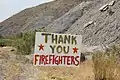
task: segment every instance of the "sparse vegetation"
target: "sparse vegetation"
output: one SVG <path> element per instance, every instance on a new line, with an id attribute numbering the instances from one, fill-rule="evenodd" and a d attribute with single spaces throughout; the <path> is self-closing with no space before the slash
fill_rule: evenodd
<path id="1" fill-rule="evenodd" d="M 34 45 L 35 41 L 35 32 L 41 31 L 39 32 L 44 31 L 46 30 L 42 29 L 39 29 L 41 30 L 37 30 L 32 32 L 26 33 L 22 33 L 17 36 L 13 37 L 14 41 L 15 39 L 15 44 L 13 46 L 17 48 L 17 54 L 22 54 L 23 56 L 23 54 L 27 55 L 31 53 L 33 50 Z"/>
<path id="2" fill-rule="evenodd" d="M 8 46 L 12 46 L 13 40 L 9 39 L 7 39 L 1 38 L 0 41 L 0 47 Z"/>
<path id="3" fill-rule="evenodd" d="M 15 42 L 13 46 L 17 48 L 17 54 L 30 54 L 32 50 L 34 43 L 34 38 L 35 40 L 34 36 L 35 38 L 35 33 L 23 33 L 25 34 L 21 34 L 23 35 L 21 36 L 16 39 L 15 38 Z"/>
<path id="4" fill-rule="evenodd" d="M 106 49 L 106 51 L 104 52 L 100 52 L 100 51 L 95 53 L 93 57 L 94 68 L 95 80 L 120 80 L 120 77 L 116 75 L 119 74 L 117 73 L 117 69 L 119 69 L 119 67 L 117 66 L 119 66 L 117 62 L 118 62 L 119 56 L 118 58 L 118 53 L 120 56 L 120 47 L 116 46 L 112 46 L 110 49 Z"/>
<path id="5" fill-rule="evenodd" d="M 12 36 L 6 39 L 4 38 L 0 39 L 0 45 L 1 47 L 6 46 L 11 46 L 16 48 L 17 50 L 17 54 L 25 55 L 23 54 L 27 55 L 31 53 L 33 49 L 35 41 L 35 32 L 41 31 L 45 31 L 45 29 L 39 29 L 41 30 L 36 30 L 32 32 L 25 33 L 21 33 L 15 36 Z"/>

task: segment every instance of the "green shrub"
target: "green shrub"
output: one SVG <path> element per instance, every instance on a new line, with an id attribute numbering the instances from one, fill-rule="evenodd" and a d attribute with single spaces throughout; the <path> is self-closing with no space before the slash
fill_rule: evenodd
<path id="1" fill-rule="evenodd" d="M 20 54 L 25 54 L 26 55 L 31 53 L 32 52 L 33 44 L 34 46 L 35 37 L 35 33 L 24 33 L 22 36 L 16 39 L 15 40 L 14 48 L 15 46 L 17 49 L 17 53 Z"/>
<path id="2" fill-rule="evenodd" d="M 16 47 L 17 51 L 17 54 L 21 54 L 24 55 L 22 54 L 27 55 L 31 53 L 32 53 L 34 47 L 35 41 L 35 33 L 38 32 L 44 31 L 45 33 L 45 29 L 41 29 L 31 32 L 25 33 L 21 33 L 15 36 L 11 37 L 13 41 L 14 39 L 15 42 L 13 46 Z"/>

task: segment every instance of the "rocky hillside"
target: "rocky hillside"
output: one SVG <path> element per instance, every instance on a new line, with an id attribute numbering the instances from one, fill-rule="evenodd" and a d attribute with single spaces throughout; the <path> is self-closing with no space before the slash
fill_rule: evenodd
<path id="1" fill-rule="evenodd" d="M 83 43 L 87 45 L 98 45 L 107 44 L 120 43 L 120 21 L 119 23 L 120 17 L 120 1 L 106 0 L 94 0 L 92 1 L 82 2 L 82 3 L 78 5 L 74 8 L 72 9 L 64 15 L 58 19 L 53 22 L 49 25 L 47 27 L 48 30 L 54 32 L 64 33 L 77 34 L 81 34 L 83 37 Z M 101 9 L 106 9 L 102 11 Z M 113 5 L 108 5 L 111 4 Z"/>
<path id="2" fill-rule="evenodd" d="M 17 14 L 6 20 L 0 24 L 0 35 L 6 36 L 18 33 L 22 31 L 34 30 L 40 28 L 45 28 L 47 31 L 52 32 L 62 33 L 79 34 L 83 36 L 83 43 L 87 45 L 93 45 L 112 44 L 119 44 L 120 42 L 120 0 L 57 0 L 52 2 L 44 4 L 31 8 L 24 10 Z"/>
<path id="3" fill-rule="evenodd" d="M 30 8 L 26 9 L 22 11 L 17 14 L 13 15 L 13 16 L 6 20 L 1 23 L 0 24 L 0 34 L 6 36 L 13 35 L 11 34 L 16 34 L 22 31 L 33 30 L 43 27 L 47 26 L 49 24 L 56 19 L 60 17 L 70 10 L 72 8 L 79 4 L 82 1 L 80 0 L 55 0 L 55 1 L 47 3 L 40 5 Z"/>

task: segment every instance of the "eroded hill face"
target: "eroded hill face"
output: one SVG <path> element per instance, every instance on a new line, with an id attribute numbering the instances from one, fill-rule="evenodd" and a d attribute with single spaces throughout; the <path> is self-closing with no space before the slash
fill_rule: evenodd
<path id="1" fill-rule="evenodd" d="M 93 2 L 90 9 L 88 9 L 88 11 L 71 26 L 70 29 L 68 29 L 67 33 L 79 34 L 83 35 L 83 43 L 89 45 L 94 45 L 109 44 L 107 45 L 112 44 L 120 44 L 120 0 L 104 0 L 99 3 L 97 2 Z M 107 8 L 106 10 L 101 12 L 99 9 L 103 6 L 112 2 L 113 1 L 115 1 L 115 3 Z"/>
<path id="2" fill-rule="evenodd" d="M 119 44 L 120 42 L 120 0 L 56 0 L 56 1 L 44 4 L 31 8 L 24 10 L 21 12 L 6 20 L 0 24 L 0 35 L 4 35 L 6 36 L 19 33 L 19 32 L 23 31 L 36 30 L 34 29 L 44 28 L 49 32 L 66 33 L 75 34 L 79 34 L 83 36 L 83 43 L 87 45 L 92 45 L 111 44 Z M 100 9 L 104 8 L 103 9 L 103 10 Z"/>
<path id="3" fill-rule="evenodd" d="M 65 33 L 75 34 L 79 34 L 83 36 L 83 43 L 87 45 L 92 45 L 113 44 L 119 44 L 120 42 L 120 14 L 120 1 L 118 0 L 94 0 L 92 1 L 82 2 L 82 3 L 78 5 L 74 8 L 72 9 L 64 15 L 47 26 L 47 29 L 52 32 Z M 103 11 L 99 10 L 102 8 L 103 8 Z"/>

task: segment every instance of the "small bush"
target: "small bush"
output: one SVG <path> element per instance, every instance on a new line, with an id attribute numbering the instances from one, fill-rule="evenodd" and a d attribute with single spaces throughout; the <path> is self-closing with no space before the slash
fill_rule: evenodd
<path id="1" fill-rule="evenodd" d="M 22 36 L 16 39 L 15 40 L 14 48 L 15 46 L 17 49 L 17 53 L 19 54 L 23 54 L 27 55 L 31 53 L 32 51 L 32 49 L 34 45 L 35 37 L 35 33 L 24 33 Z"/>
<path id="2" fill-rule="evenodd" d="M 116 54 L 120 53 L 117 51 L 120 51 L 120 48 L 118 48 L 114 46 L 114 47 L 111 48 L 106 50 L 105 52 L 96 52 L 93 57 L 94 71 L 95 76 L 95 80 L 120 80 L 120 79 L 117 79 L 119 78 L 115 76 L 117 75 L 115 72 L 117 68 L 118 64 L 117 66 L 117 61 L 118 59 Z"/>
<path id="3" fill-rule="evenodd" d="M 15 36 L 11 37 L 15 42 L 13 46 L 17 48 L 17 54 L 21 54 L 24 55 L 22 54 L 27 55 L 31 53 L 32 53 L 34 47 L 35 41 L 35 33 L 38 32 L 44 31 L 45 33 L 45 30 L 44 29 L 40 29 L 32 32 L 25 33 L 21 33 Z"/>

